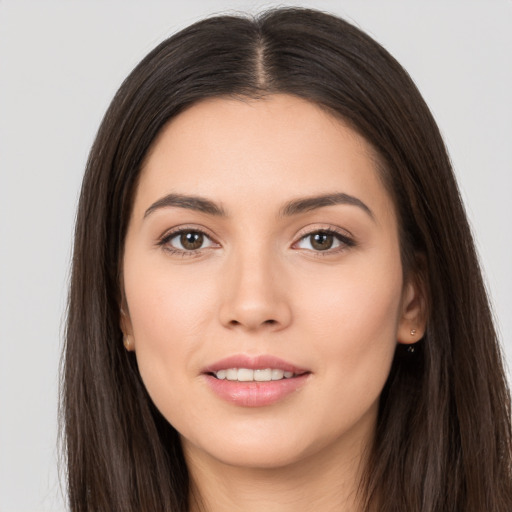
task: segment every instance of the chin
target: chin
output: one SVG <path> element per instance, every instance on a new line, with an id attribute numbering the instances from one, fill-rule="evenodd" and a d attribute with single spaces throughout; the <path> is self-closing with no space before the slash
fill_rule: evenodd
<path id="1" fill-rule="evenodd" d="M 214 449 L 210 449 L 206 452 L 210 457 L 221 463 L 229 466 L 257 470 L 265 470 L 282 468 L 293 465 L 301 460 L 305 455 L 296 445 L 284 446 L 277 446 L 273 443 L 266 442 L 252 443 L 234 443 L 218 444 Z M 195 447 L 191 449 L 205 451 L 200 447 Z"/>
<path id="2" fill-rule="evenodd" d="M 206 455 L 208 459 L 233 467 L 261 470 L 290 468 L 314 461 L 318 459 L 319 462 L 335 452 L 344 444 L 344 433 L 336 432 L 324 432 L 320 435 L 315 435 L 307 429 L 303 430 L 274 424 L 270 427 L 258 429 L 245 428 L 233 429 L 224 429 L 220 432 L 209 431 L 207 435 L 192 440 L 182 437 L 182 443 L 186 458 L 200 459 Z M 351 445 L 355 439 L 349 439 Z"/>

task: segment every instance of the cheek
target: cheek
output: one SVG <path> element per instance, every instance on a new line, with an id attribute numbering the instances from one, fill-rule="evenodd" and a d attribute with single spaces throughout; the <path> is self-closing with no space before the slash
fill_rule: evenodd
<path id="1" fill-rule="evenodd" d="M 388 266 L 384 265 L 377 261 L 374 265 L 370 262 L 364 265 L 354 265 L 335 270 L 329 269 L 312 273 L 308 276 L 304 276 L 299 284 L 302 290 L 297 290 L 295 294 L 299 302 L 303 302 L 303 314 L 307 311 L 316 312 L 318 320 L 322 320 L 323 324 L 333 324 L 345 330 L 349 326 L 357 326 L 362 330 L 394 320 L 391 324 L 395 327 L 401 299 L 402 285 L 402 277 L 401 266 L 391 259 Z"/>
<path id="2" fill-rule="evenodd" d="M 332 378 L 343 378 L 346 386 L 358 392 L 368 390 L 368 383 L 374 379 L 376 387 L 383 385 L 387 377 L 397 341 L 396 337 L 401 308 L 402 275 L 401 266 L 391 261 L 387 268 L 382 268 L 379 264 L 348 268 L 339 272 L 337 276 L 326 276 L 316 275 L 314 282 L 306 283 L 304 289 L 297 291 L 297 296 L 302 297 L 298 314 L 303 318 L 309 318 L 308 322 L 303 321 L 303 327 L 306 332 L 306 339 L 314 340 L 314 346 L 318 354 L 319 364 L 327 371 L 332 372 Z"/>
<path id="3" fill-rule="evenodd" d="M 200 341 L 205 338 L 198 333 L 206 334 L 215 314 L 212 305 L 212 298 L 215 294 L 212 283 L 196 275 L 190 275 L 186 272 L 170 272 L 168 267 L 146 265 L 143 272 L 136 265 L 125 269 L 125 291 L 132 327 L 139 371 L 151 397 L 160 409 L 171 401 L 178 405 L 184 398 L 180 384 L 186 376 L 194 372 L 194 353 L 200 349 Z"/>
<path id="4" fill-rule="evenodd" d="M 196 332 L 213 314 L 211 297 L 215 294 L 213 283 L 196 271 L 171 272 L 169 265 L 148 265 L 142 269 L 135 267 L 126 270 L 125 291 L 136 343 L 141 345 L 152 344 L 161 344 L 168 345 L 170 340 L 176 341 L 183 339 L 183 344 L 188 344 L 188 338 L 193 339 Z"/>

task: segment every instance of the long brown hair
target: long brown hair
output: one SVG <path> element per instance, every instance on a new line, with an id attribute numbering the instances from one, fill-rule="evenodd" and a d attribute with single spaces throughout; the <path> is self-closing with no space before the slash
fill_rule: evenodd
<path id="1" fill-rule="evenodd" d="M 399 218 L 404 271 L 414 270 L 425 282 L 430 313 L 426 334 L 412 355 L 398 348 L 381 400 L 375 443 L 360 491 L 368 510 L 378 499 L 381 512 L 509 512 L 512 508 L 512 450 L 509 394 L 490 310 L 467 220 L 444 144 L 432 116 L 411 79 L 393 57 L 367 35 L 341 19 L 314 10 L 287 8 L 269 11 L 257 17 L 220 16 L 198 22 L 161 43 L 133 71 L 120 88 L 104 117 L 88 161 L 77 215 L 63 370 L 61 413 L 68 472 L 69 503 L 71 511 L 187 511 L 189 487 L 188 474 L 177 433 L 155 408 L 141 381 L 133 353 L 124 351 L 120 326 L 120 268 L 124 239 L 138 176 L 147 151 L 164 125 L 185 108 L 204 98 L 216 96 L 258 97 L 275 93 L 293 94 L 309 100 L 341 117 L 370 142 L 379 156 L 382 176 L 394 200 Z"/>

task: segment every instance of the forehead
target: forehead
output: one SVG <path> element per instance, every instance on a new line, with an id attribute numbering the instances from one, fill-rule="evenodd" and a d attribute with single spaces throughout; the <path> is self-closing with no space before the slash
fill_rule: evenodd
<path id="1" fill-rule="evenodd" d="M 279 94 L 256 100 L 222 98 L 208 99 L 195 104 L 177 116 L 164 127 L 155 141 L 147 157 L 141 173 L 136 201 L 147 203 L 164 194 L 173 192 L 207 196 L 222 202 L 233 202 L 237 196 L 278 204 L 290 198 L 336 191 L 355 195 L 388 208 L 391 200 L 381 182 L 376 155 L 370 144 L 346 124 L 313 103 L 294 96 Z"/>

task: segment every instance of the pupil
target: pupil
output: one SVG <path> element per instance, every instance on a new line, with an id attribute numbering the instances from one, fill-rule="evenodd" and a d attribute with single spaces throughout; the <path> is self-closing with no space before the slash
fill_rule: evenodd
<path id="1" fill-rule="evenodd" d="M 188 250 L 195 250 L 201 247 L 203 243 L 203 234 L 196 232 L 189 232 L 181 234 L 180 241 L 183 247 Z"/>
<path id="2" fill-rule="evenodd" d="M 317 233 L 312 236 L 312 247 L 319 250 L 326 250 L 332 247 L 333 243 L 333 235 L 326 233 Z"/>

